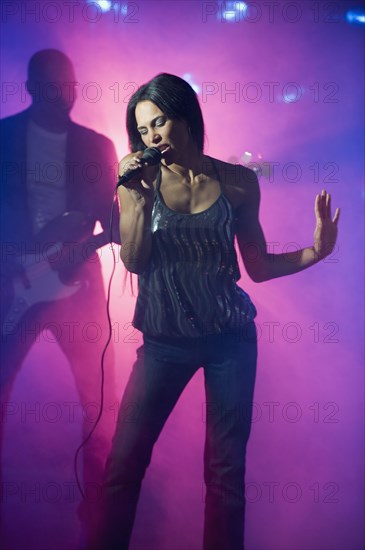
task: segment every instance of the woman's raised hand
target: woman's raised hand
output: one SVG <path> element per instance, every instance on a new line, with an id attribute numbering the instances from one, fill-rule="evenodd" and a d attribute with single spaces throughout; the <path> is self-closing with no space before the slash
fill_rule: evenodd
<path id="1" fill-rule="evenodd" d="M 136 170 L 136 175 L 128 180 L 127 184 L 124 186 L 128 191 L 136 206 L 140 208 L 148 207 L 152 210 L 154 197 L 154 187 L 153 183 L 157 176 L 159 165 L 149 166 L 141 160 L 144 151 L 139 151 L 124 157 L 119 164 L 119 176 L 121 176 L 130 170 Z"/>
<path id="2" fill-rule="evenodd" d="M 337 227 L 340 214 L 340 209 L 336 208 L 333 220 L 331 214 L 331 196 L 324 189 L 321 194 L 316 195 L 315 204 L 316 227 L 314 233 L 314 249 L 318 260 L 320 260 L 332 253 L 337 239 L 338 229 Z"/>

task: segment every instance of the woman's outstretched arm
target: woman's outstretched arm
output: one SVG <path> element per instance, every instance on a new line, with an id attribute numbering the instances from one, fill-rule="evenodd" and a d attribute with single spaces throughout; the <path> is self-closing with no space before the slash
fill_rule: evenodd
<path id="1" fill-rule="evenodd" d="M 337 239 L 337 226 L 341 209 L 337 208 L 333 220 L 331 214 L 331 196 L 324 190 L 315 197 L 315 212 L 316 224 L 313 245 L 296 251 L 277 254 L 267 253 L 267 247 L 263 231 L 259 221 L 260 191 L 257 176 L 249 178 L 245 185 L 245 202 L 237 211 L 238 215 L 237 226 L 237 241 L 245 267 L 250 278 L 256 282 L 261 282 L 275 278 L 296 273 L 313 265 L 332 253 Z M 242 176 L 247 177 L 246 171 Z"/>

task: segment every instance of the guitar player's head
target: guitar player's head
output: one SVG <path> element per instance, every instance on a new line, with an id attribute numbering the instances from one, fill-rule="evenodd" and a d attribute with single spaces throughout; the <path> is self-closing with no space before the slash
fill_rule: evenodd
<path id="1" fill-rule="evenodd" d="M 35 53 L 31 58 L 28 65 L 28 76 L 26 84 L 28 91 L 32 98 L 32 110 L 36 110 L 38 114 L 42 114 L 46 117 L 54 117 L 58 120 L 64 120 L 68 118 L 76 98 L 76 79 L 73 66 L 71 60 L 61 51 L 54 49 L 45 49 Z"/>

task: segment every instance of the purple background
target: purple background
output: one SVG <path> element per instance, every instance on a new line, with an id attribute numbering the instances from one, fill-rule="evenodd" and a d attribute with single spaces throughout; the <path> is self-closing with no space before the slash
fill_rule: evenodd
<path id="1" fill-rule="evenodd" d="M 253 162 L 276 163 L 272 177 L 261 176 L 261 220 L 267 241 L 276 253 L 313 244 L 315 194 L 324 188 L 332 194 L 333 207 L 341 206 L 338 247 L 329 258 L 305 272 L 260 284 L 252 283 L 242 266 L 241 286 L 250 294 L 258 310 L 259 354 L 253 429 L 248 448 L 246 541 L 248 550 L 360 550 L 363 546 L 363 264 L 363 157 L 364 27 L 346 22 L 346 10 L 361 3 L 337 2 L 252 2 L 249 21 L 224 22 L 221 3 L 184 1 L 130 2 L 127 14 L 99 11 L 80 2 L 74 7 L 74 18 L 63 2 L 2 2 L 2 117 L 18 112 L 30 104 L 24 90 L 27 63 L 33 52 L 50 47 L 61 49 L 73 60 L 79 85 L 72 119 L 112 138 L 120 157 L 128 152 L 124 120 L 127 99 L 138 86 L 160 72 L 189 75 L 199 88 L 207 135 L 206 154 L 241 163 L 243 152 L 251 152 Z M 76 515 L 79 496 L 68 489 L 66 483 L 73 483 L 72 456 L 81 439 L 80 409 L 73 420 L 65 403 L 79 400 L 67 362 L 58 347 L 45 334 L 29 354 L 10 397 L 17 411 L 6 417 L 4 469 L 8 489 L 11 483 L 15 493 L 3 495 L 4 549 L 62 550 L 76 548 L 79 527 Z M 200 369 L 179 401 L 158 442 L 143 487 L 131 550 L 197 550 L 201 547 L 203 516 L 203 478 L 204 406 L 203 377 Z M 113 286 L 111 313 L 115 323 L 116 371 L 121 395 L 143 336 L 130 326 L 135 300 L 128 288 L 122 293 L 123 269 L 119 261 Z M 105 248 L 101 251 L 106 281 L 111 269 L 111 252 Z M 29 411 L 39 406 L 39 419 Z M 39 17 L 24 9 L 39 9 Z M 224 94 L 236 87 L 238 95 Z M 53 422 L 56 410 L 63 413 Z M 113 421 L 116 411 L 109 411 Z"/>

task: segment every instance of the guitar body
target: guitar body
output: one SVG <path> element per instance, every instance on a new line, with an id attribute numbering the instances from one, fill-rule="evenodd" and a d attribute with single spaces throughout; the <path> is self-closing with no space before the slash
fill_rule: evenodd
<path id="1" fill-rule="evenodd" d="M 80 271 L 81 263 L 75 254 L 88 239 L 92 229 L 85 215 L 79 212 L 67 212 L 54 220 L 42 230 L 31 244 L 27 243 L 27 249 L 33 252 L 21 254 L 11 259 L 11 268 L 7 274 L 6 264 L 2 274 L 1 319 L 1 335 L 6 336 L 14 332 L 25 313 L 35 304 L 51 302 L 71 297 L 86 285 L 77 276 Z"/>

